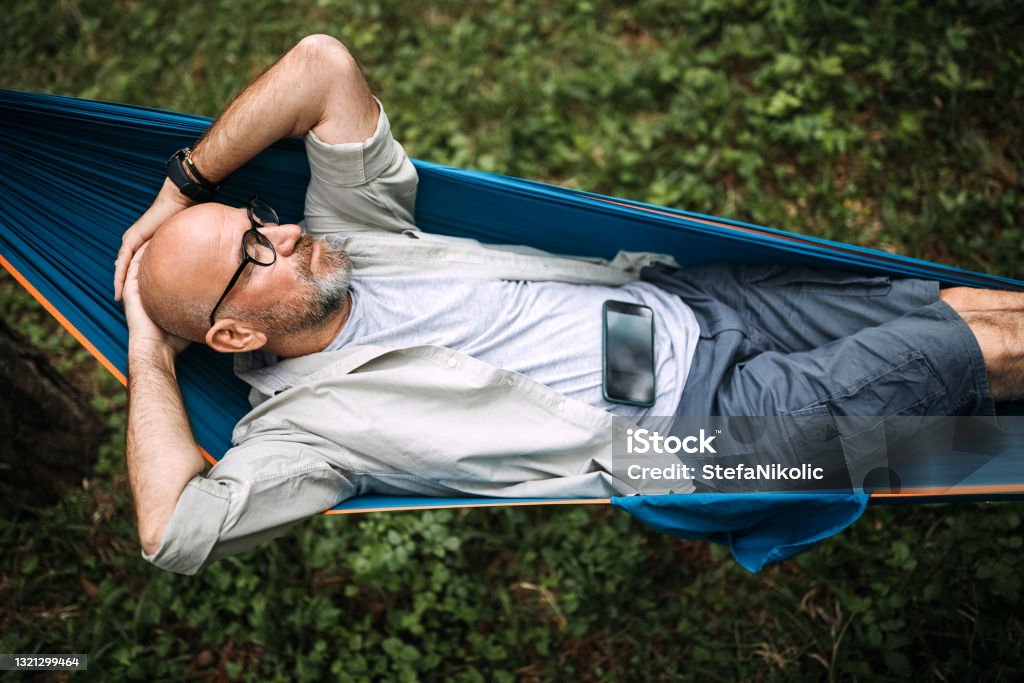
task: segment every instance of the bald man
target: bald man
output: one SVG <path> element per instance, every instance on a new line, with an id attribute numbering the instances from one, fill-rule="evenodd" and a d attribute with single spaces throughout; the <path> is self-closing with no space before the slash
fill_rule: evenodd
<path id="1" fill-rule="evenodd" d="M 182 151 L 151 208 L 125 233 L 115 272 L 115 298 L 123 298 L 129 330 L 129 406 L 126 460 L 144 557 L 164 568 L 186 574 L 283 532 L 290 524 L 365 492 L 407 495 L 599 498 L 643 492 L 639 484 L 614 475 L 610 456 L 613 432 L 661 415 L 773 415 L 855 408 L 871 415 L 992 415 L 995 400 L 1024 395 L 1024 294 L 940 288 L 933 282 L 777 267 L 713 266 L 682 271 L 665 265 L 666 257 L 631 255 L 600 263 L 422 233 L 413 222 L 417 175 L 346 47 L 328 36 L 309 36 L 239 94 L 191 151 Z M 174 357 L 192 341 L 236 355 L 236 373 L 251 385 L 253 409 L 235 428 L 232 450 L 205 476 L 175 378 Z M 639 302 L 655 312 L 656 399 L 653 407 L 611 403 L 602 394 L 601 307 L 608 300 Z M 240 209 L 209 202 L 217 183 L 275 141 L 303 134 L 311 169 L 303 226 L 280 223 L 272 208 L 256 198 Z M 780 460 L 800 452 L 805 444 L 791 434 L 776 444 Z"/>
<path id="2" fill-rule="evenodd" d="M 337 336 L 347 318 L 350 302 L 347 296 L 352 267 L 346 251 L 330 241 L 303 235 L 299 225 L 261 224 L 260 231 L 273 246 L 274 267 L 254 268 L 241 274 L 244 286 L 233 287 L 218 308 L 213 323 L 208 320 L 212 309 L 208 302 L 215 300 L 223 283 L 230 281 L 238 259 L 240 234 L 252 228 L 246 211 L 211 203 L 194 206 L 169 219 L 151 240 L 140 261 L 140 290 L 159 294 L 142 298 L 149 316 L 164 329 L 180 337 L 203 342 L 219 352 L 239 352 L 260 349 L 285 357 L 304 355 L 322 350 Z"/>

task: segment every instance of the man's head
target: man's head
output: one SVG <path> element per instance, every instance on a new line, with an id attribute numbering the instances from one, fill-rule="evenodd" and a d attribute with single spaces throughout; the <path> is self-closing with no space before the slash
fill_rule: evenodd
<path id="1" fill-rule="evenodd" d="M 220 351 L 246 351 L 317 331 L 340 309 L 347 296 L 352 264 L 343 250 L 329 241 L 303 236 L 298 225 L 269 225 L 259 228 L 278 254 L 272 266 L 248 264 L 218 309 L 212 327 L 208 317 L 242 260 L 242 238 L 252 225 L 246 210 L 210 203 L 191 207 L 164 223 L 149 242 L 139 267 L 140 298 L 147 313 L 157 325 L 174 334 L 207 344 Z"/>

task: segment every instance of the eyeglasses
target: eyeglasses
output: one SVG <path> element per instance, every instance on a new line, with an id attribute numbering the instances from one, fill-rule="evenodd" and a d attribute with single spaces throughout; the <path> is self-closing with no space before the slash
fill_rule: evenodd
<path id="1" fill-rule="evenodd" d="M 279 224 L 279 219 L 275 211 L 265 202 L 255 195 L 247 204 L 247 214 L 252 226 L 242 235 L 241 250 L 242 260 L 217 303 L 211 312 L 209 318 L 210 326 L 214 325 L 216 312 L 237 282 L 247 265 L 251 263 L 261 266 L 271 266 L 276 262 L 277 252 L 268 238 L 259 232 L 258 228 Z"/>

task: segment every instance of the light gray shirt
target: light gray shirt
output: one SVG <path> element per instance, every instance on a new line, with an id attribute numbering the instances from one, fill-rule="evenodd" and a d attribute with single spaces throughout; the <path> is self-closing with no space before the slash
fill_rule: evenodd
<path id="1" fill-rule="evenodd" d="M 213 561 L 279 535 L 294 522 L 327 510 L 350 497 L 370 492 L 410 495 L 575 498 L 601 498 L 638 492 L 631 484 L 611 476 L 612 435 L 633 424 L 596 406 L 572 398 L 535 379 L 436 343 L 393 348 L 358 343 L 303 357 L 281 360 L 258 353 L 236 355 L 236 373 L 251 385 L 250 401 L 254 408 L 235 427 L 230 451 L 206 474 L 195 477 L 183 490 L 156 552 L 142 556 L 167 570 L 191 574 Z M 341 233 L 357 278 L 414 277 L 441 269 L 452 276 L 528 282 L 567 282 L 612 287 L 636 281 L 637 268 L 665 256 L 621 253 L 612 263 L 552 256 L 532 249 L 486 247 L 475 241 L 420 233 L 412 221 L 417 179 L 414 167 L 393 137 L 382 109 L 375 135 L 363 142 L 329 146 L 308 133 L 306 143 L 312 174 L 306 200 L 305 231 L 315 235 Z M 690 361 L 697 339 L 695 334 L 671 343 L 681 368 Z"/>
<path id="2" fill-rule="evenodd" d="M 439 269 L 414 276 L 354 279 L 352 285 L 353 307 L 345 326 L 326 351 L 362 344 L 392 348 L 431 344 L 452 348 L 498 367 L 526 375 L 569 397 L 628 418 L 673 415 L 678 406 L 688 369 L 686 351 L 699 330 L 691 310 L 677 297 L 645 281 L 614 287 L 546 282 L 513 281 L 477 276 L 456 276 Z M 654 311 L 656 404 L 649 408 L 607 402 L 602 393 L 602 305 L 608 299 L 647 305 Z"/>

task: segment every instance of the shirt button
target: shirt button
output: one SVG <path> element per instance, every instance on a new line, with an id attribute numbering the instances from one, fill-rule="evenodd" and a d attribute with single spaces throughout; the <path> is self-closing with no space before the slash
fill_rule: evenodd
<path id="1" fill-rule="evenodd" d="M 510 386 L 514 385 L 514 379 L 510 377 L 506 379 L 506 383 Z"/>
<path id="2" fill-rule="evenodd" d="M 448 367 L 452 368 L 456 367 L 457 363 L 457 361 L 454 357 L 450 357 L 447 362 Z"/>
<path id="3" fill-rule="evenodd" d="M 566 406 L 565 402 L 564 401 L 560 402 L 559 402 L 557 407 L 559 411 L 564 411 Z"/>

